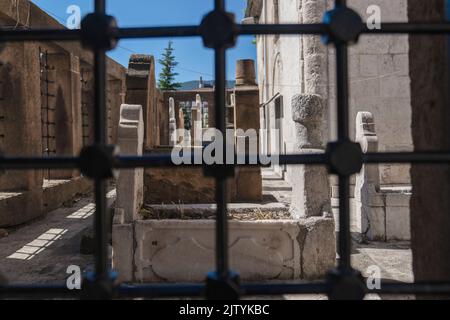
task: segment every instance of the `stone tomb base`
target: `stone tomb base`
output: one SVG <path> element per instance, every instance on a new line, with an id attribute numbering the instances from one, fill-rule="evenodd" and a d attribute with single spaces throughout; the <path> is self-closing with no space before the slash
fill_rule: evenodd
<path id="1" fill-rule="evenodd" d="M 335 263 L 335 246 L 334 223 L 332 218 L 315 217 L 306 219 L 294 220 L 288 219 L 278 220 L 230 221 L 229 230 L 229 249 L 231 269 L 239 273 L 243 281 L 314 279 L 323 278 L 327 272 Z M 129 283 L 182 282 L 204 282 L 207 272 L 215 270 L 215 221 L 211 219 L 201 219 L 199 220 L 138 220 L 131 224 L 114 224 L 113 229 L 113 268 L 120 273 L 120 281 Z"/>
<path id="2" fill-rule="evenodd" d="M 0 227 L 6 228 L 24 224 L 41 217 L 47 213 L 57 209 L 74 199 L 78 195 L 90 193 L 92 189 L 92 182 L 87 179 L 78 177 L 70 180 L 45 180 L 44 184 L 42 189 L 36 189 L 28 191 L 22 191 L 0 192 Z"/>

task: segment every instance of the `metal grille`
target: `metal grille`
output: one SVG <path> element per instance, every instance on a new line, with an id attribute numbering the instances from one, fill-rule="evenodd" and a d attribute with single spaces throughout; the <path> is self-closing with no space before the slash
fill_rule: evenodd
<path id="1" fill-rule="evenodd" d="M 215 9 L 203 19 L 200 26 L 117 28 L 114 19 L 105 13 L 105 0 L 95 0 L 95 12 L 84 17 L 80 30 L 0 30 L 0 41 L 80 41 L 94 53 L 94 83 L 95 100 L 94 121 L 95 137 L 93 145 L 86 146 L 78 157 L 66 157 L 22 158 L 6 156 L 0 158 L 0 165 L 7 170 L 56 169 L 78 168 L 84 175 L 94 179 L 96 208 L 95 219 L 95 272 L 84 279 L 81 292 L 68 291 L 64 286 L 32 286 L 22 287 L 12 286 L 0 287 L 0 293 L 8 296 L 26 294 L 38 294 L 42 297 L 50 296 L 79 295 L 84 298 L 195 296 L 205 295 L 210 299 L 231 299 L 246 295 L 257 295 L 323 293 L 334 299 L 361 299 L 368 293 L 420 294 L 431 293 L 450 293 L 450 283 L 382 284 L 381 289 L 367 290 L 359 273 L 351 267 L 351 245 L 349 211 L 349 191 L 350 177 L 359 171 L 363 163 L 421 163 L 446 164 L 450 162 L 450 153 L 374 153 L 362 154 L 360 146 L 349 139 L 349 101 L 348 46 L 362 34 L 450 34 L 450 23 L 386 23 L 379 29 L 371 30 L 364 25 L 360 17 L 346 6 L 346 0 L 336 0 L 334 9 L 326 13 L 324 23 L 314 24 L 239 25 L 225 12 L 225 0 L 214 0 Z M 239 284 L 237 275 L 229 270 L 228 248 L 227 189 L 226 180 L 229 167 L 218 165 L 207 168 L 207 172 L 215 177 L 217 206 L 216 233 L 216 270 L 208 274 L 206 284 L 180 285 L 158 285 L 114 286 L 114 275 L 109 268 L 107 249 L 108 221 L 106 211 L 106 182 L 114 169 L 142 167 L 173 167 L 170 155 L 157 156 L 149 155 L 138 157 L 116 155 L 107 144 L 108 114 L 106 96 L 106 52 L 114 47 L 116 40 L 127 39 L 167 37 L 202 37 L 205 46 L 215 51 L 215 119 L 216 127 L 223 132 L 226 128 L 225 54 L 227 49 L 233 47 L 238 35 L 323 35 L 336 50 L 338 141 L 329 144 L 325 154 L 315 155 L 280 155 L 280 163 L 286 165 L 298 164 L 327 166 L 332 174 L 337 174 L 339 178 L 339 224 L 338 253 L 340 257 L 337 269 L 332 271 L 326 281 L 300 284 L 289 283 L 279 284 Z"/>
<path id="2" fill-rule="evenodd" d="M 51 100 L 57 96 L 53 92 L 55 82 L 51 72 L 55 70 L 49 64 L 48 55 L 48 51 L 39 48 L 40 76 L 41 100 L 41 113 L 42 149 L 42 153 L 44 157 L 47 157 L 56 155 L 56 138 L 55 107 L 52 107 Z M 44 179 L 51 179 L 51 170 L 49 169 L 44 171 Z"/>
<path id="3" fill-rule="evenodd" d="M 87 146 L 92 142 L 91 131 L 91 113 L 92 115 L 91 107 L 92 105 L 90 93 L 91 93 L 90 83 L 90 79 L 88 79 L 87 71 L 83 68 L 81 71 L 81 87 L 82 93 L 81 97 L 82 119 L 82 132 L 83 146 Z"/>

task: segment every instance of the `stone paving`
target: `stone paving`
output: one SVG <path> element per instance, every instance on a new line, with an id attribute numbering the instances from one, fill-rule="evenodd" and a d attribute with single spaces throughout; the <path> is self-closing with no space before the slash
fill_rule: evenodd
<path id="1" fill-rule="evenodd" d="M 89 196 L 73 202 L 73 206 L 60 208 L 50 213 L 44 218 L 14 230 L 8 230 L 9 235 L 0 239 L 0 271 L 11 283 L 24 284 L 59 284 L 64 283 L 68 275 L 65 270 L 71 265 L 79 265 L 83 271 L 93 263 L 93 256 L 80 254 L 80 242 L 84 230 L 92 225 L 95 206 Z M 108 194 L 109 205 L 115 200 L 115 189 Z"/>

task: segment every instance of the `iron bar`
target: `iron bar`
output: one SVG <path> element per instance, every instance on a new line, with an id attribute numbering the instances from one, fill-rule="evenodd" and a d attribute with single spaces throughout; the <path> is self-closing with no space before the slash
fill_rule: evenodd
<path id="1" fill-rule="evenodd" d="M 363 163 L 368 164 L 446 164 L 450 163 L 450 153 L 444 152 L 392 152 L 390 153 L 371 153 L 363 154 Z M 11 170 L 48 169 L 77 169 L 79 161 L 77 157 L 63 156 L 41 157 L 12 157 L 6 156 L 0 159 L 0 167 L 4 169 Z M 162 167 L 170 167 L 177 166 L 173 163 L 171 154 L 161 154 L 157 155 L 148 155 L 136 156 L 120 155 L 116 156 L 113 168 L 118 169 Z M 328 158 L 326 154 L 290 154 L 276 156 L 279 164 L 288 165 L 328 165 Z M 259 157 L 256 164 L 248 164 L 252 156 L 245 156 L 246 164 L 235 164 L 239 167 L 248 166 L 271 166 L 262 163 Z M 191 164 L 184 164 L 181 166 L 203 166 L 206 164 L 194 164 L 194 156 L 191 157 Z"/>
<path id="2" fill-rule="evenodd" d="M 348 69 L 348 48 L 346 44 L 336 43 L 336 68 L 337 90 L 337 108 L 338 130 L 338 142 L 345 142 L 349 140 L 349 106 Z M 351 269 L 351 247 L 350 224 L 350 206 L 349 202 L 350 194 L 350 176 L 339 175 L 339 239 L 338 243 L 339 265 L 341 269 L 347 270 Z M 336 5 L 345 4 L 345 1 L 336 1 Z"/>
<path id="3" fill-rule="evenodd" d="M 216 232 L 216 266 L 218 275 L 222 277 L 227 277 L 229 272 L 228 267 L 228 227 L 227 204 L 227 191 L 226 178 L 218 173 L 217 172 L 216 183 L 216 195 L 217 209 Z M 225 108 L 226 100 L 226 85 L 225 81 L 226 77 L 226 50 L 223 48 L 217 48 L 215 51 L 215 106 L 216 104 L 215 120 L 216 128 L 222 133 L 224 141 L 223 155 L 225 155 L 226 147 L 226 136 L 225 132 L 226 128 Z M 216 9 L 223 7 L 223 1 L 216 1 Z"/>
<path id="4" fill-rule="evenodd" d="M 154 27 L 133 27 L 117 28 L 112 31 L 112 36 L 118 40 L 125 39 L 130 39 L 172 37 L 192 37 L 201 36 L 200 31 L 198 26 L 156 26 Z M 328 26 L 325 24 L 263 24 L 245 25 L 239 24 L 236 29 L 238 35 L 300 35 L 304 34 L 319 35 L 324 35 L 328 33 Z M 28 41 L 81 41 L 81 30 L 55 29 L 11 30 L 0 27 L 0 41 L 5 42 Z M 450 23 L 393 23 L 382 23 L 379 29 L 370 29 L 366 26 L 362 29 L 362 34 L 372 35 L 389 34 L 424 34 L 431 35 L 446 34 L 450 33 Z"/>
<path id="5" fill-rule="evenodd" d="M 106 216 L 107 198 L 106 200 L 107 188 L 107 181 L 102 179 L 95 179 L 94 184 L 96 210 L 94 218 L 95 241 L 95 270 L 97 278 L 107 279 L 109 270 L 109 266 L 107 246 L 108 228 L 108 220 Z M 95 98 L 94 114 L 95 144 L 99 146 L 105 146 L 107 143 L 107 123 L 106 92 L 106 53 L 104 49 L 94 50 L 94 92 Z M 105 14 L 106 10 L 106 5 L 105 0 L 95 0 L 95 12 L 98 14 Z"/>

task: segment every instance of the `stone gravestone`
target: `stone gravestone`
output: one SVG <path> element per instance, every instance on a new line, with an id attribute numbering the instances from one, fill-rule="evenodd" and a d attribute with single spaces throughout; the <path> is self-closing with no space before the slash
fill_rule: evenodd
<path id="1" fill-rule="evenodd" d="M 143 200 L 143 168 L 135 168 L 133 169 L 120 170 L 117 187 L 117 209 L 123 211 L 120 219 L 121 223 L 130 223 L 135 219 L 134 214 L 138 212 Z M 120 119 L 118 133 L 118 143 L 120 150 L 120 154 L 125 155 L 142 155 L 144 134 L 143 114 L 141 105 L 129 105 L 123 104 L 120 110 Z"/>
<path id="2" fill-rule="evenodd" d="M 183 143 L 185 139 L 185 135 L 184 131 L 185 127 L 185 121 L 184 112 L 182 108 L 179 109 L 178 118 L 179 128 L 177 132 L 177 140 L 179 144 L 183 144 Z"/>
<path id="3" fill-rule="evenodd" d="M 364 164 L 360 173 L 356 175 L 355 194 L 355 216 L 352 225 L 356 225 L 358 233 L 371 240 L 385 240 L 385 224 L 384 201 L 383 196 L 380 192 L 380 183 L 379 168 L 377 164 L 369 165 Z M 356 119 L 356 141 L 360 143 L 364 153 L 378 152 L 378 138 L 376 134 L 374 119 L 373 115 L 369 112 L 358 112 Z"/>
<path id="4" fill-rule="evenodd" d="M 202 101 L 201 96 L 197 93 L 196 98 L 195 107 L 192 108 L 192 120 L 193 122 L 191 130 L 191 136 L 193 141 L 193 145 L 197 147 L 202 145 Z"/>
<path id="5" fill-rule="evenodd" d="M 133 277 L 134 229 L 134 222 L 137 218 L 136 215 L 143 203 L 143 169 L 137 168 L 131 169 L 121 170 L 119 176 L 117 183 L 117 198 L 112 235 L 113 254 L 112 259 L 113 268 L 120 271 L 118 281 L 132 281 Z M 118 142 L 120 149 L 120 153 L 124 155 L 142 155 L 144 140 L 144 128 L 142 107 L 139 105 L 129 105 L 123 104 L 120 110 L 120 119 L 118 131 Z"/>
<path id="6" fill-rule="evenodd" d="M 236 130 L 236 141 L 237 143 L 236 150 L 239 155 L 253 156 L 259 152 L 259 140 L 260 120 L 259 107 L 260 109 L 259 89 L 256 84 L 255 67 L 253 60 L 239 60 L 236 64 L 236 86 L 231 98 L 231 104 L 234 105 L 234 114 L 228 116 L 229 118 L 233 117 L 235 119 L 228 119 L 228 122 L 233 122 Z M 262 201 L 262 176 L 260 167 L 238 167 L 236 175 L 236 180 L 237 200 L 241 201 L 258 203 Z M 256 141 L 248 141 L 246 133 L 251 131 L 255 132 L 256 137 Z"/>
<path id="7" fill-rule="evenodd" d="M 172 98 L 169 98 L 169 144 L 170 146 L 174 146 L 176 145 L 178 141 L 176 121 L 175 114 L 175 105 L 174 98 L 170 97 Z"/>
<path id="8" fill-rule="evenodd" d="M 321 216 L 325 214 L 331 214 L 331 209 L 329 185 L 327 169 L 322 166 L 298 165 L 294 167 L 292 183 L 293 188 L 292 192 L 291 213 L 295 218 L 306 217 Z M 320 96 L 312 94 L 300 94 L 294 96 L 292 100 L 292 114 L 295 125 L 296 136 L 295 153 L 302 154 L 316 154 L 324 152 L 323 131 L 324 116 L 325 112 L 322 99 Z"/>

